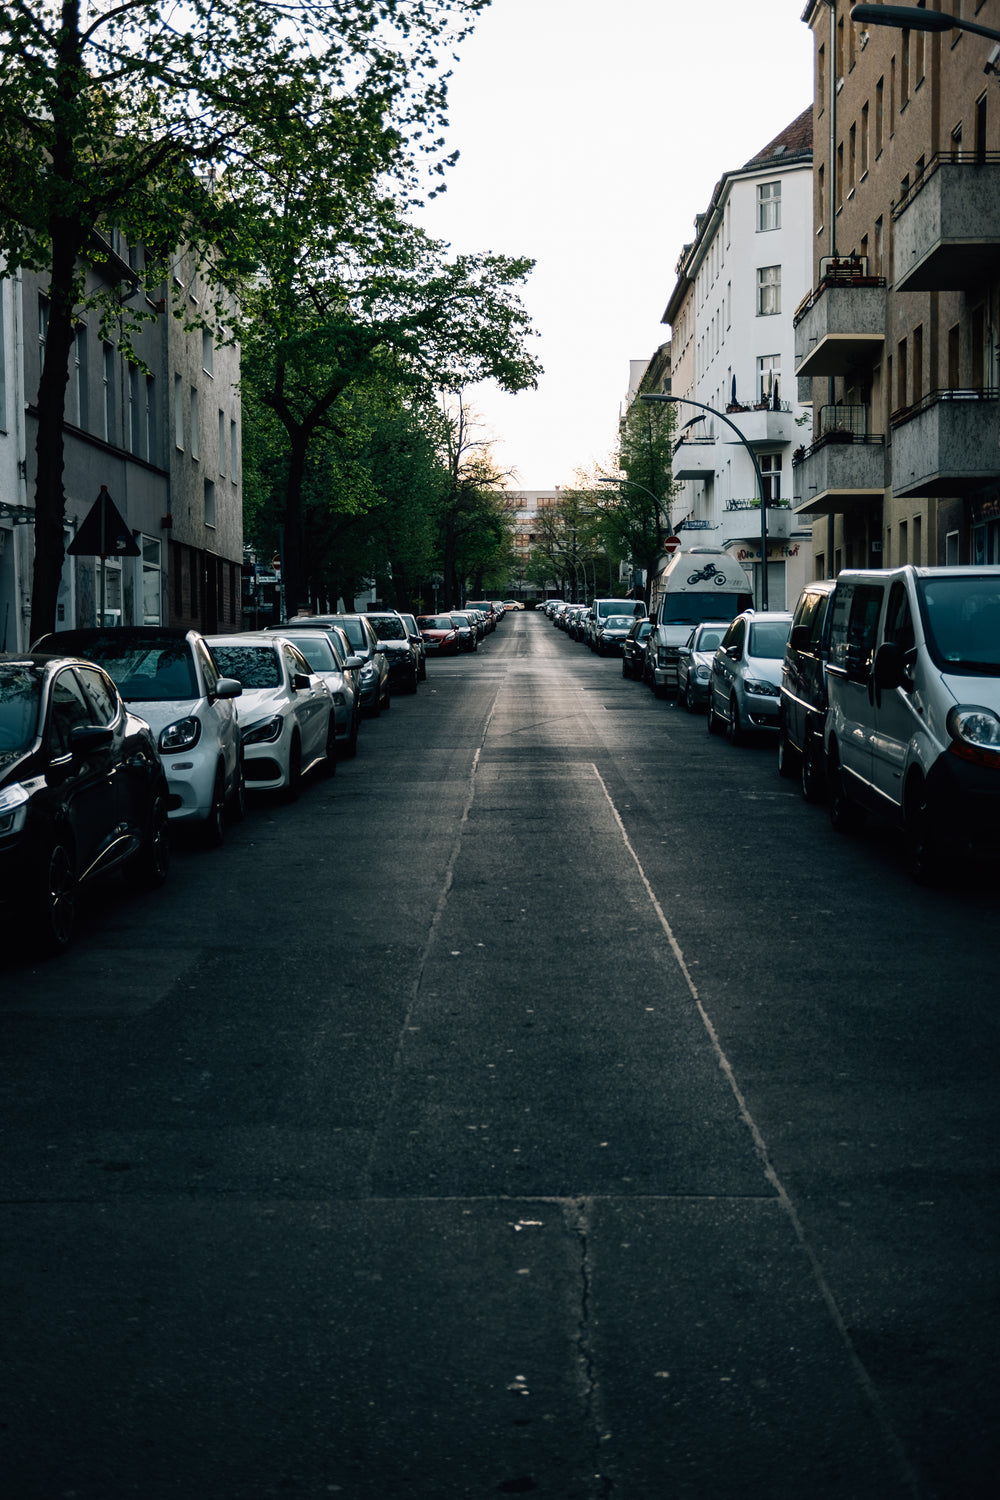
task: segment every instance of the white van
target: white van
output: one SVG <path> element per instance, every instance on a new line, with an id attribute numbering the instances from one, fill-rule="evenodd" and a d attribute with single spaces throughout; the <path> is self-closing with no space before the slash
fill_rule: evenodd
<path id="1" fill-rule="evenodd" d="M 827 686 L 829 703 L 824 740 L 833 827 L 847 830 L 868 810 L 887 815 L 906 831 L 911 871 L 922 882 L 946 871 L 953 857 L 975 853 L 997 859 L 1000 843 L 1000 567 L 924 568 L 905 566 L 891 571 L 847 570 L 838 575 L 831 611 Z"/>
<path id="2" fill-rule="evenodd" d="M 728 624 L 753 604 L 750 580 L 741 564 L 722 549 L 697 547 L 675 553 L 666 567 L 654 580 L 650 610 L 654 623 L 647 645 L 647 674 L 657 697 L 678 692 L 678 652 L 687 642 L 695 625 L 707 620 Z"/>

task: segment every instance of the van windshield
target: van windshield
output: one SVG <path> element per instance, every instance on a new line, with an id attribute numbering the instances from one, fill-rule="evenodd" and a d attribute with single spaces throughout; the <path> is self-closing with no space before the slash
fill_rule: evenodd
<path id="1" fill-rule="evenodd" d="M 704 591 L 671 595 L 663 602 L 662 619 L 663 624 L 683 623 L 694 624 L 706 618 L 734 618 L 745 606 L 742 601 L 748 596 L 734 592 L 720 591 Z"/>
<path id="2" fill-rule="evenodd" d="M 935 663 L 944 671 L 1000 676 L 1000 575 L 990 573 L 980 577 L 969 575 L 917 580 L 918 594 L 928 645 Z"/>

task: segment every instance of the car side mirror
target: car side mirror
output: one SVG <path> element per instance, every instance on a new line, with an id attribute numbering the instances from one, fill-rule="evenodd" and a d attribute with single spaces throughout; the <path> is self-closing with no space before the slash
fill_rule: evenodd
<path id="1" fill-rule="evenodd" d="M 241 696 L 243 691 L 243 684 L 235 678 L 222 677 L 217 680 L 214 691 L 208 695 L 210 700 L 231 699 Z"/>
<path id="2" fill-rule="evenodd" d="M 678 648 L 678 658 L 690 658 L 692 653 L 690 646 L 685 645 Z"/>
<path id="3" fill-rule="evenodd" d="M 876 687 L 884 691 L 889 691 L 904 685 L 904 668 L 905 664 L 904 653 L 897 642 L 887 641 L 879 647 L 874 658 L 873 673 Z"/>
<path id="4" fill-rule="evenodd" d="M 310 676 L 307 673 L 297 672 L 293 674 L 292 682 L 293 688 L 297 691 L 308 691 L 312 685 Z"/>
<path id="5" fill-rule="evenodd" d="M 358 670 L 364 666 L 364 658 L 355 654 L 346 657 L 344 664 L 345 668 L 353 670 Z"/>
<path id="6" fill-rule="evenodd" d="M 811 627 L 807 625 L 795 625 L 790 634 L 789 643 L 794 650 L 800 651 L 805 650 L 809 643 L 811 632 Z"/>
<path id="7" fill-rule="evenodd" d="M 71 755 L 82 758 L 92 753 L 109 749 L 113 742 L 113 729 L 109 726 L 80 724 L 73 727 L 70 732 L 69 739 Z"/>

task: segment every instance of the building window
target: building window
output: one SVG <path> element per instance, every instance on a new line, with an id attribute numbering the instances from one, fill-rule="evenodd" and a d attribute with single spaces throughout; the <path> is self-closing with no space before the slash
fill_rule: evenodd
<path id="1" fill-rule="evenodd" d="M 781 477 L 782 455 L 778 452 L 769 454 L 763 453 L 759 455 L 759 463 L 763 488 L 763 496 L 766 504 L 773 504 L 781 500 Z"/>
<path id="2" fill-rule="evenodd" d="M 757 357 L 757 401 L 772 399 L 780 375 L 780 353 Z"/>
<path id="3" fill-rule="evenodd" d="M 238 482 L 238 456 L 237 425 L 235 420 L 230 420 L 230 477 L 233 483 Z"/>
<path id="4" fill-rule="evenodd" d="M 145 380 L 144 395 L 145 404 L 144 421 L 146 456 L 150 463 L 158 462 L 159 454 L 157 440 L 156 419 L 155 384 L 153 375 L 147 375 Z"/>
<path id="5" fill-rule="evenodd" d="M 907 404 L 908 354 L 907 340 L 904 338 L 898 342 L 897 349 L 896 374 L 897 378 L 897 409 L 903 409 Z"/>
<path id="6" fill-rule="evenodd" d="M 204 519 L 206 525 L 214 527 L 216 523 L 216 501 L 215 484 L 213 480 L 208 479 L 204 480 Z"/>
<path id="7" fill-rule="evenodd" d="M 130 364 L 128 368 L 128 393 L 126 446 L 131 453 L 141 457 L 141 442 L 142 424 L 140 420 L 140 372 L 137 366 Z"/>
<path id="8" fill-rule="evenodd" d="M 191 387 L 189 400 L 191 429 L 191 444 L 190 449 L 192 458 L 197 461 L 200 459 L 200 432 L 199 409 L 199 393 L 197 387 Z"/>
<path id="9" fill-rule="evenodd" d="M 862 108 L 860 142 L 860 171 L 862 178 L 867 174 L 869 167 L 869 105 L 866 101 Z"/>
<path id="10" fill-rule="evenodd" d="M 6 408 L 6 378 L 4 297 L 6 282 L 0 277 L 0 430 L 6 430 L 7 421 Z"/>
<path id="11" fill-rule="evenodd" d="M 70 355 L 70 377 L 66 415 L 69 421 L 80 428 L 85 428 L 87 424 L 87 328 L 81 324 L 77 329 Z"/>
<path id="12" fill-rule="evenodd" d="M 114 392 L 115 350 L 112 344 L 105 342 L 102 347 L 102 437 L 109 443 L 113 442 L 115 429 L 114 416 Z"/>
<path id="13" fill-rule="evenodd" d="M 948 329 L 947 340 L 948 389 L 953 390 L 958 390 L 961 384 L 960 377 L 960 325 L 956 324 Z"/>
<path id="14" fill-rule="evenodd" d="M 881 215 L 876 221 L 875 228 L 873 258 L 873 275 L 878 276 L 883 276 L 884 236 L 884 222 Z"/>
<path id="15" fill-rule="evenodd" d="M 851 194 L 855 191 L 856 181 L 857 141 L 857 128 L 856 123 L 852 123 L 849 132 L 848 175 L 848 193 Z"/>
<path id="16" fill-rule="evenodd" d="M 757 268 L 757 315 L 774 315 L 781 313 L 781 269 L 780 265 Z"/>
<path id="17" fill-rule="evenodd" d="M 162 544 L 159 539 L 141 535 L 139 541 L 141 556 L 140 562 L 142 573 L 141 579 L 142 621 L 144 625 L 162 625 L 161 593 L 162 553 Z"/>
<path id="18" fill-rule="evenodd" d="M 911 33 L 909 29 L 904 29 L 901 34 L 899 84 L 900 113 L 906 108 L 909 98 L 910 60 L 910 43 Z"/>
<path id="19" fill-rule="evenodd" d="M 226 438 L 225 413 L 221 408 L 218 412 L 218 463 L 220 476 L 224 478 L 226 474 Z"/>
<path id="20" fill-rule="evenodd" d="M 874 147 L 876 159 L 881 154 L 883 147 L 884 109 L 884 77 L 880 77 L 877 83 L 875 97 Z"/>
<path id="21" fill-rule="evenodd" d="M 210 376 L 214 376 L 214 343 L 213 336 L 210 330 L 202 329 L 202 352 L 203 370 Z"/>
<path id="22" fill-rule="evenodd" d="M 922 399 L 923 349 L 923 325 L 918 325 L 913 332 L 912 365 L 912 401 L 915 406 Z"/>
<path id="23" fill-rule="evenodd" d="M 757 226 L 758 232 L 781 229 L 781 181 L 758 184 L 757 193 L 758 203 Z"/>
<path id="24" fill-rule="evenodd" d="M 183 382 L 180 375 L 174 375 L 174 438 L 176 449 L 183 451 L 184 444 Z"/>

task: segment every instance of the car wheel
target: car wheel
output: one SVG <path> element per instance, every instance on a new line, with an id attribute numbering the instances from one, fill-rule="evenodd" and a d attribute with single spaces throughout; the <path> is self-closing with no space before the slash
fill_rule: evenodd
<path id="1" fill-rule="evenodd" d="M 727 736 L 731 745 L 738 746 L 744 743 L 745 733 L 740 721 L 738 705 L 735 693 L 730 696 L 729 715 L 727 726 Z"/>
<path id="2" fill-rule="evenodd" d="M 301 746 L 297 733 L 292 740 L 289 752 L 288 779 L 285 791 L 286 801 L 293 802 L 299 797 L 301 789 Z"/>
<path id="3" fill-rule="evenodd" d="M 904 833 L 909 872 L 916 883 L 924 887 L 942 883 L 946 870 L 937 823 L 928 799 L 926 783 L 918 777 L 907 791 L 905 810 Z"/>
<path id="4" fill-rule="evenodd" d="M 389 711 L 391 705 L 391 701 L 389 684 L 387 679 L 385 684 L 383 697 L 381 703 L 381 707 L 382 711 Z"/>
<path id="5" fill-rule="evenodd" d="M 707 707 L 707 733 L 711 736 L 719 732 L 720 727 L 716 718 L 714 703 L 714 697 L 710 686 Z"/>
<path id="6" fill-rule="evenodd" d="M 338 748 L 336 736 L 336 725 L 335 714 L 331 711 L 328 724 L 328 732 L 326 742 L 326 752 L 323 767 L 323 773 L 327 776 L 332 776 L 336 773 L 338 757 Z"/>
<path id="7" fill-rule="evenodd" d="M 784 717 L 782 716 L 779 723 L 779 728 L 777 754 L 779 775 L 787 779 L 793 778 L 795 772 L 794 761 L 795 757 L 787 733 L 787 729 Z"/>
<path id="8" fill-rule="evenodd" d="M 415 666 L 411 679 L 408 680 L 406 687 L 407 693 L 411 695 L 416 694 L 418 690 L 419 676 L 418 670 Z"/>
<path id="9" fill-rule="evenodd" d="M 211 808 L 203 826 L 203 842 L 207 848 L 219 848 L 224 840 L 226 806 L 224 769 L 221 763 L 217 767 L 213 791 Z"/>
<path id="10" fill-rule="evenodd" d="M 807 802 L 814 803 L 821 801 L 825 792 L 825 778 L 822 753 L 817 736 L 808 732 L 800 762 L 800 780 L 802 796 Z"/>
<path id="11" fill-rule="evenodd" d="M 851 802 L 846 791 L 844 775 L 835 746 L 832 746 L 827 776 L 829 797 L 829 812 L 831 825 L 836 832 L 846 834 L 856 830 L 863 820 L 863 811 Z"/>
<path id="12" fill-rule="evenodd" d="M 697 712 L 697 703 L 694 694 L 692 685 L 689 678 L 684 697 L 684 705 L 687 712 L 692 715 Z"/>
<path id="13" fill-rule="evenodd" d="M 164 883 L 168 875 L 170 863 L 170 844 L 168 822 L 167 793 L 162 790 L 155 795 L 151 810 L 149 826 L 141 846 L 126 868 L 129 875 L 134 874 L 140 885 L 147 889 L 155 889 Z"/>
<path id="14" fill-rule="evenodd" d="M 630 674 L 629 668 L 627 660 L 623 657 L 622 666 L 622 674 L 623 678 L 628 678 Z"/>
<path id="15" fill-rule="evenodd" d="M 63 952 L 69 947 L 75 919 L 77 883 L 74 858 L 68 843 L 58 837 L 53 843 L 42 869 L 38 886 L 31 901 L 30 920 L 39 949 L 46 955 L 55 955 Z"/>
<path id="16" fill-rule="evenodd" d="M 228 808 L 228 813 L 231 823 L 240 823 L 245 820 L 247 811 L 245 770 L 244 759 L 241 751 L 239 759 L 236 782 L 230 797 Z"/>
<path id="17" fill-rule="evenodd" d="M 360 714 L 356 711 L 353 716 L 350 733 L 342 752 L 345 758 L 353 758 L 357 755 L 358 739 L 360 723 Z"/>

